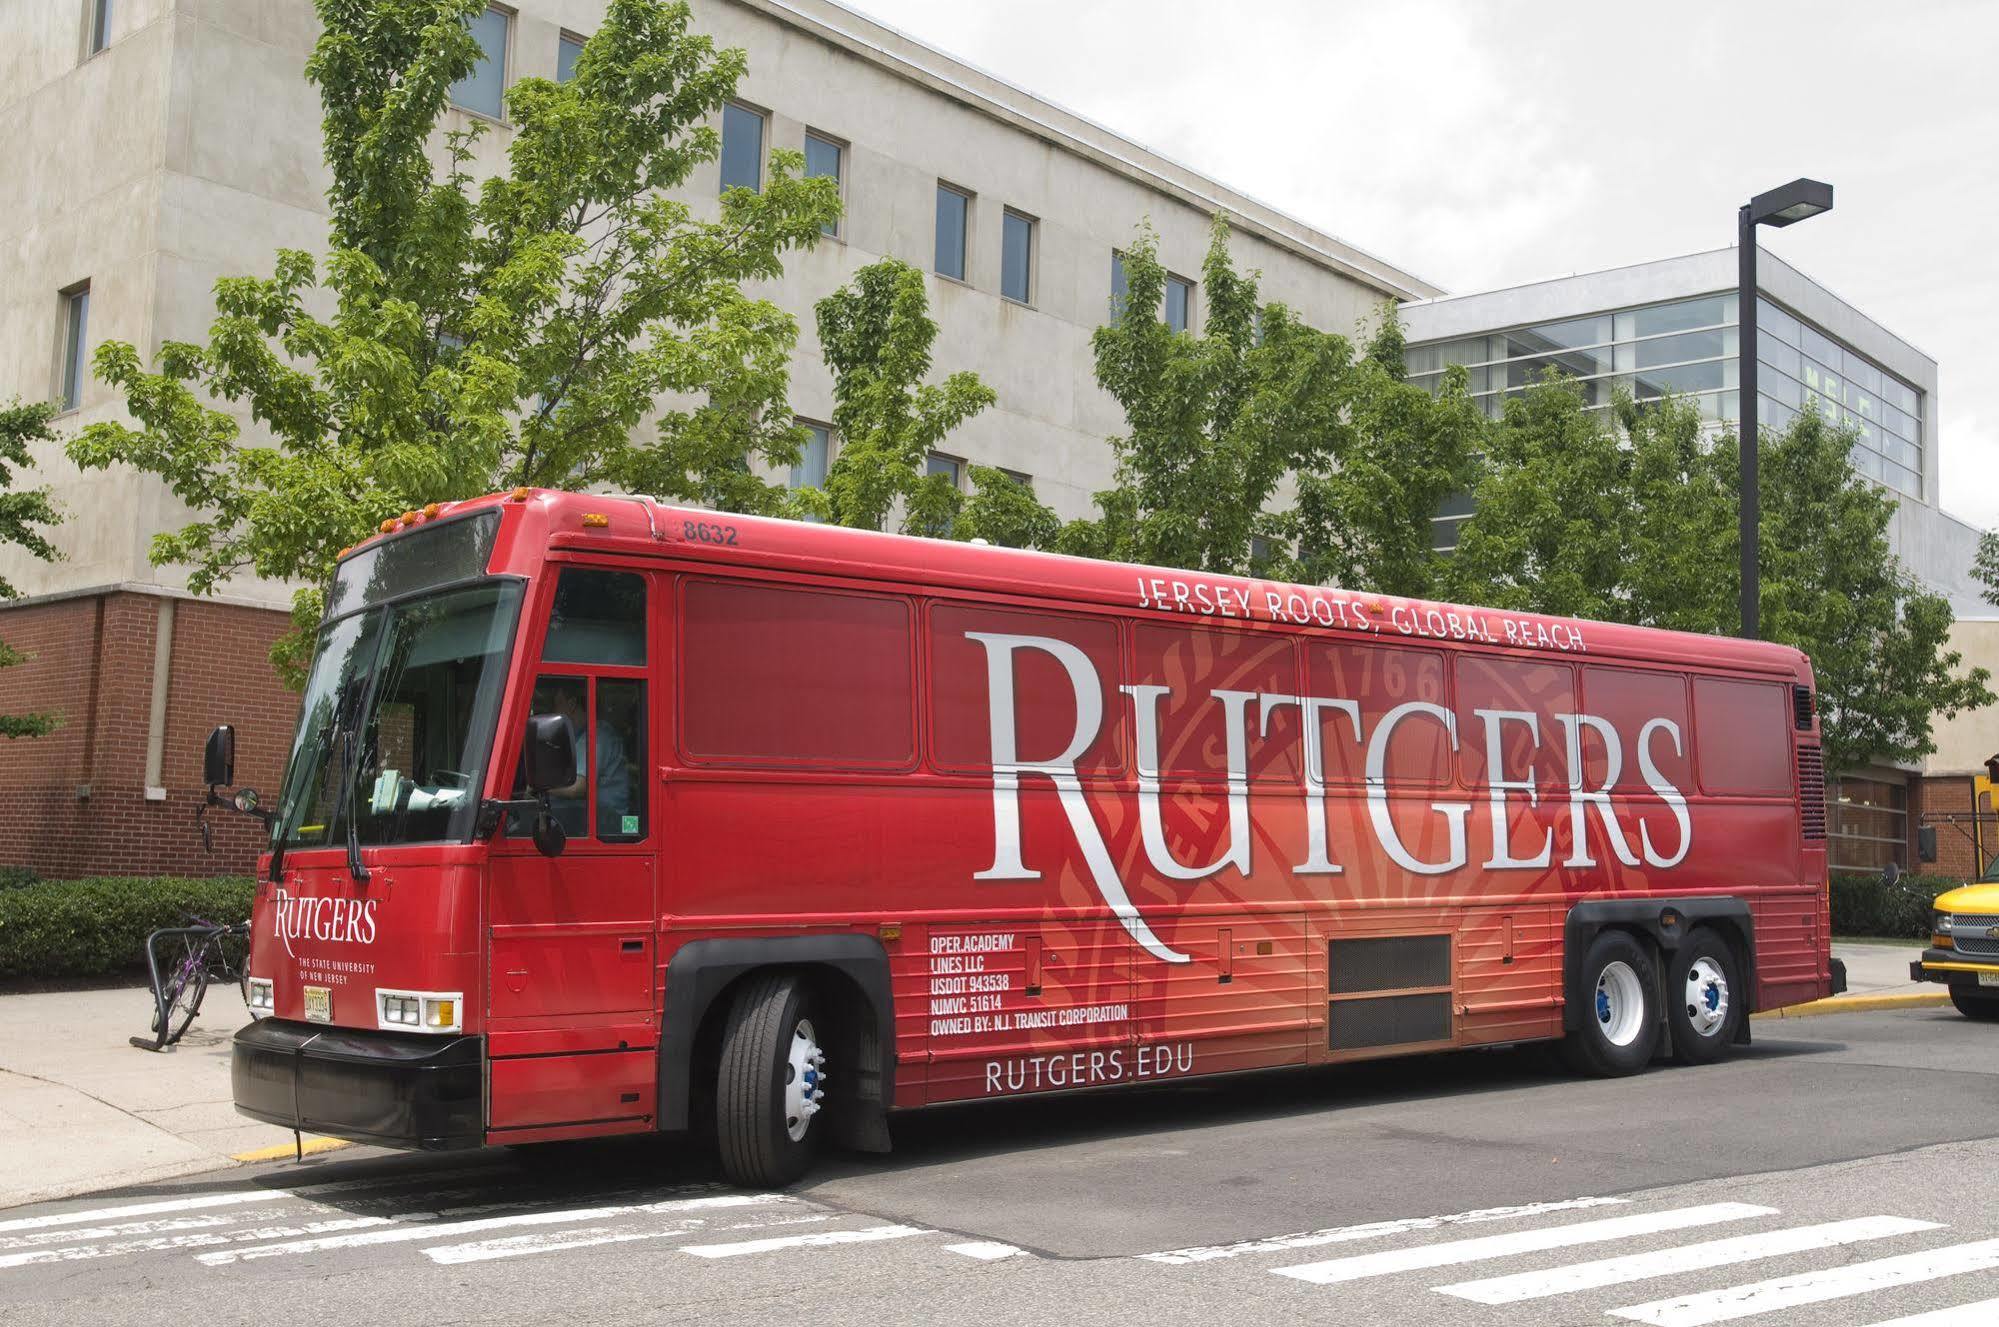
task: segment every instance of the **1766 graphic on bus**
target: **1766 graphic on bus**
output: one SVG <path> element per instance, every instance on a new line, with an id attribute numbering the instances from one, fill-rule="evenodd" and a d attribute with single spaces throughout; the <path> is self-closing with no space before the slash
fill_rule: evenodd
<path id="1" fill-rule="evenodd" d="M 1749 1038 L 1749 1012 L 1830 993 L 1822 772 L 1810 662 L 1781 646 L 741 517 L 725 522 L 644 499 L 521 490 L 411 514 L 340 560 L 261 867 L 250 976 L 266 996 L 235 1041 L 237 1108 L 262 1120 L 396 1146 L 447 1149 L 701 1128 L 726 1173 L 745 1184 L 788 1183 L 827 1145 L 885 1151 L 892 1112 L 935 1103 L 1549 1039 L 1586 1073 L 1633 1074 L 1661 1056 L 1710 1062 Z"/>

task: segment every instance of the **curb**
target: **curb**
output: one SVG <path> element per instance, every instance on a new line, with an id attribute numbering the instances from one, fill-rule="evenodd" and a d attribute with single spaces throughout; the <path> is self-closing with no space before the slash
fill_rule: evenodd
<path id="1" fill-rule="evenodd" d="M 350 1140 L 322 1137 L 306 1138 L 297 1148 L 281 1144 L 230 1155 L 230 1160 L 245 1163 L 290 1159 L 295 1155 L 308 1156 L 352 1146 Z"/>
<path id="2" fill-rule="evenodd" d="M 1776 1019 L 1805 1017 L 1830 1014 L 1944 1006 L 1950 1003 L 1948 991 L 1831 997 L 1753 1014 L 1752 1019 Z"/>

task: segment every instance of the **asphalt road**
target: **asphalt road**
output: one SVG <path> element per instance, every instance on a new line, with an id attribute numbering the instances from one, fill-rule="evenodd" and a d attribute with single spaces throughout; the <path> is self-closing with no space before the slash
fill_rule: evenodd
<path id="1" fill-rule="evenodd" d="M 977 1318 L 981 1323 L 1314 1321 L 1331 1323 L 1582 1324 L 1994 1327 L 1999 1317 L 1999 1029 L 1926 1008 L 1757 1024 L 1755 1047 L 1726 1064 L 1599 1083 L 1561 1077 L 1535 1052 L 1473 1054 L 955 1109 L 898 1118 L 891 1158 L 836 1158 L 792 1192 L 730 1190 L 688 1149 L 633 1143 L 446 1158 L 354 1152 L 0 1212 L 0 1322 L 37 1323 L 319 1323 L 738 1322 L 777 1316 L 814 1325 Z"/>

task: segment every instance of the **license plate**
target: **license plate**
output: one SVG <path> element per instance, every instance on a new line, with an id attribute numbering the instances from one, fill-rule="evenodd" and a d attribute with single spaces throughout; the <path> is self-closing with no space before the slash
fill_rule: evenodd
<path id="1" fill-rule="evenodd" d="M 305 1018 L 309 1021 L 331 1023 L 330 988 L 310 986 L 305 986 L 303 990 Z"/>
<path id="2" fill-rule="evenodd" d="M 1977 974 L 1979 986 L 1999 987 L 1999 971 L 1981 971 Z"/>

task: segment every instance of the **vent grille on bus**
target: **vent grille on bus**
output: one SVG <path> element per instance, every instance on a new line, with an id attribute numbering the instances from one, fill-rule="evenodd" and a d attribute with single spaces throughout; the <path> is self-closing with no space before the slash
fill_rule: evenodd
<path id="1" fill-rule="evenodd" d="M 1451 995 L 1447 991 L 1330 1002 L 1329 1009 L 1329 1048 L 1335 1051 L 1449 1040 L 1451 1036 Z"/>
<path id="2" fill-rule="evenodd" d="M 1826 836 L 1826 820 L 1827 810 L 1822 751 L 1818 746 L 1802 745 L 1797 750 L 1798 791 L 1801 803 L 1803 838 L 1809 841 L 1825 840 Z"/>
<path id="3" fill-rule="evenodd" d="M 1450 937 L 1444 934 L 1331 941 L 1329 951 L 1329 992 L 1334 995 L 1451 985 Z"/>
<path id="4" fill-rule="evenodd" d="M 1814 716 L 1814 697 L 1810 688 L 1800 685 L 1794 685 L 1793 692 L 1795 727 L 1799 730 L 1808 730 L 1812 727 Z"/>

